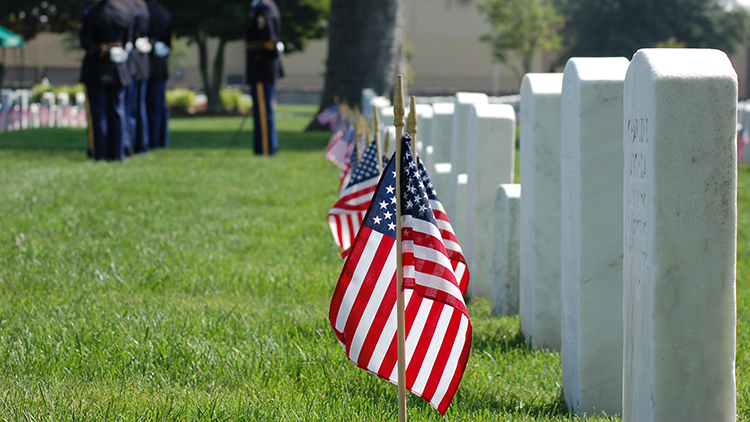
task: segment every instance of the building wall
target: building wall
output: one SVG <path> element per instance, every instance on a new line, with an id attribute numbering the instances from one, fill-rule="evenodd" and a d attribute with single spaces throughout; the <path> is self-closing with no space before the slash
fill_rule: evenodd
<path id="1" fill-rule="evenodd" d="M 517 93 L 520 85 L 518 78 L 507 66 L 494 64 L 489 45 L 479 40 L 481 36 L 490 32 L 490 27 L 476 9 L 478 0 L 405 0 L 407 23 L 406 33 L 411 55 L 410 63 L 412 72 L 410 91 L 415 94 L 438 95 L 451 94 L 457 91 L 475 91 L 497 94 Z M 41 34 L 26 44 L 25 53 L 26 72 L 23 79 L 27 82 L 36 79 L 45 68 L 52 83 L 73 83 L 77 78 L 83 53 L 77 46 L 77 39 L 56 34 Z M 327 53 L 327 40 L 316 40 L 303 52 L 285 56 L 282 60 L 287 75 L 276 84 L 279 91 L 321 92 L 323 86 Z M 226 46 L 224 82 L 230 84 L 236 84 L 244 79 L 244 48 L 242 42 L 232 42 Z M 197 89 L 201 87 L 197 48 L 193 45 L 189 47 L 190 59 L 185 62 L 181 78 L 174 77 L 169 81 L 172 87 L 182 86 Z M 748 57 L 747 48 L 731 57 L 739 76 L 741 99 L 750 97 L 747 83 Z M 556 56 L 549 53 L 540 53 L 534 57 L 533 72 L 549 72 Z M 18 55 L 9 49 L 6 53 L 6 68 L 18 66 Z M 11 68 L 6 75 L 6 85 L 19 84 L 18 74 Z M 209 45 L 210 55 L 215 51 L 216 43 Z"/>

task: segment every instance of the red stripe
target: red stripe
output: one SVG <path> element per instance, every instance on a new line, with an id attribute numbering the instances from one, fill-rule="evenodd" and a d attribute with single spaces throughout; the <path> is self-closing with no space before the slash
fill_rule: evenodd
<path id="1" fill-rule="evenodd" d="M 397 299 L 396 290 L 396 273 L 395 271 L 381 303 L 374 318 L 369 331 L 363 343 L 359 356 L 359 363 L 360 367 L 367 369 L 382 333 L 390 315 L 396 304 Z"/>
<path id="2" fill-rule="evenodd" d="M 353 215 L 347 213 L 346 217 L 347 225 L 346 225 L 348 232 L 349 245 L 353 244 L 353 241 L 356 234 L 356 231 L 354 227 L 353 219 Z M 342 241 L 342 246 L 345 250 L 348 247 L 343 245 L 345 244 Z"/>
<path id="3" fill-rule="evenodd" d="M 343 341 L 343 333 L 336 329 L 336 320 L 338 316 L 345 293 L 351 283 L 352 277 L 361 257 L 371 230 L 363 230 L 361 234 L 363 242 L 354 243 L 353 251 L 348 257 L 345 263 L 335 289 L 332 299 L 329 311 L 329 320 L 340 341 Z"/>
<path id="4" fill-rule="evenodd" d="M 424 362 L 431 341 L 435 334 L 437 324 L 444 305 L 432 302 L 424 327 L 409 362 L 409 366 L 406 371 L 406 388 L 411 391 Z"/>
<path id="5" fill-rule="evenodd" d="M 381 377 L 388 379 L 392 373 L 398 362 L 398 358 L 397 335 L 394 335 L 385 357 L 378 372 Z M 405 312 L 406 331 L 405 338 L 408 337 L 412 324 L 413 325 L 416 314 L 422 301 L 422 298 L 416 295 L 412 295 L 406 307 Z"/>
<path id="6" fill-rule="evenodd" d="M 390 237 L 383 237 L 383 239 L 377 246 L 373 261 L 369 263 L 368 270 L 353 304 L 345 325 L 344 334 L 347 353 L 349 353 L 351 343 L 364 311 L 377 284 L 378 279 L 394 243 Z M 370 249 L 373 245 L 368 245 Z"/>
<path id="7" fill-rule="evenodd" d="M 443 399 L 436 408 L 442 415 L 444 415 L 457 390 L 465 370 L 468 360 L 470 352 L 472 339 L 472 328 L 470 322 L 467 328 L 466 338 L 463 350 L 458 362 L 456 370 Z"/>
<path id="8" fill-rule="evenodd" d="M 462 316 L 460 312 L 454 311 L 446 330 L 443 342 L 441 345 L 436 359 L 431 370 L 422 395 L 424 399 L 430 401 L 433 397 L 438 387 L 456 339 Z M 448 389 L 446 393 L 445 397 L 451 399 L 456 392 Z M 447 407 L 445 405 L 445 409 L 437 408 L 443 415 Z"/>
<path id="9" fill-rule="evenodd" d="M 404 289 L 410 289 L 414 290 L 416 294 L 451 306 L 459 310 L 463 313 L 468 316 L 468 311 L 465 304 L 462 299 L 445 291 L 426 286 L 418 283 L 415 279 L 411 278 L 405 278 L 403 283 Z M 428 261 L 417 258 L 413 258 L 415 271 L 417 272 L 416 277 L 420 273 L 435 275 L 435 271 L 439 271 L 438 267 L 447 274 L 439 276 L 454 284 L 457 288 L 459 286 L 455 279 L 455 277 L 451 271 L 442 266 L 438 265 L 432 261 Z M 417 266 L 424 267 L 428 267 L 428 271 L 421 271 L 417 270 Z M 407 255 L 413 254 L 404 254 L 404 262 L 407 262 Z M 429 267 L 434 267 L 431 272 Z"/>

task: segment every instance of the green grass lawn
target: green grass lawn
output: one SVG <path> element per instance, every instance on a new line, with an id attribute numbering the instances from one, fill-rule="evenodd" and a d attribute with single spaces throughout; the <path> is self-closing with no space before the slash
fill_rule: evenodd
<path id="1" fill-rule="evenodd" d="M 338 169 L 322 157 L 330 133 L 303 133 L 316 107 L 279 106 L 280 151 L 271 159 L 252 154 L 251 121 L 229 150 L 240 117 L 176 118 L 171 121 L 172 147 L 117 163 L 93 162 L 85 158 L 86 135 L 84 129 L 40 129 L 0 134 L 0 421 L 193 421 L 236 420 L 375 421 L 396 419 L 397 388 L 355 367 L 346 359 L 327 321 L 328 304 L 342 264 L 325 217 L 337 197 Z M 527 349 L 520 335 L 518 318 L 492 318 L 488 301 L 470 303 L 474 334 L 472 354 L 459 391 L 445 418 L 450 421 L 512 421 L 610 420 L 602 417 L 575 418 L 567 413 L 560 397 L 560 354 Z M 750 326 L 750 238 L 750 168 L 741 167 L 739 183 L 737 380 L 739 421 L 750 421 Z M 427 403 L 412 395 L 409 399 L 409 420 L 443 420 Z"/>

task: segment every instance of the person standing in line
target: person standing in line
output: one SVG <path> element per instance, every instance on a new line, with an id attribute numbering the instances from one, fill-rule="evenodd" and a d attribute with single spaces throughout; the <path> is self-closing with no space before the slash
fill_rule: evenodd
<path id="1" fill-rule="evenodd" d="M 275 154 L 278 147 L 278 137 L 275 123 L 274 108 L 275 80 L 284 76 L 283 68 L 279 57 L 283 50 L 283 45 L 280 41 L 281 25 L 281 16 L 278 8 L 273 0 L 255 0 L 251 3 L 250 12 L 246 21 L 246 81 L 249 85 L 253 102 L 254 132 L 254 150 L 256 154 L 267 156 Z"/>
<path id="2" fill-rule="evenodd" d="M 148 33 L 153 48 L 149 56 L 151 68 L 147 86 L 146 100 L 149 119 L 149 135 L 151 148 L 167 148 L 169 144 L 169 110 L 166 101 L 166 87 L 169 76 L 168 57 L 171 51 L 172 27 L 172 19 L 169 12 L 155 0 L 146 0 L 150 16 L 150 21 Z"/>
<path id="3" fill-rule="evenodd" d="M 126 5 L 119 0 L 98 0 L 92 2 L 84 9 L 80 34 L 80 44 L 86 53 L 82 63 L 80 79 L 85 86 L 87 111 L 89 124 L 89 156 L 96 160 L 115 160 L 120 161 L 125 158 L 124 137 L 126 130 L 125 89 L 131 77 L 127 65 L 128 54 L 124 48 L 131 38 L 130 30 L 132 26 L 131 17 L 132 13 Z"/>
<path id="4" fill-rule="evenodd" d="M 148 118 L 146 103 L 146 97 L 147 83 L 150 71 L 150 62 L 148 54 L 153 50 L 148 37 L 149 23 L 149 12 L 148 7 L 144 0 L 124 0 L 133 12 L 133 35 L 134 43 L 130 47 L 128 64 L 132 77 L 126 92 L 126 97 L 128 121 L 128 130 L 131 153 L 144 153 L 148 151 L 149 147 Z"/>

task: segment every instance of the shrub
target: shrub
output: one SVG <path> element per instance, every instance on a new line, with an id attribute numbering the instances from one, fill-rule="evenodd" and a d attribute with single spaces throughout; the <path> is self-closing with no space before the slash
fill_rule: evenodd
<path id="1" fill-rule="evenodd" d="M 244 113 L 249 110 L 252 104 L 251 98 L 239 90 L 228 90 L 224 89 L 220 91 L 220 98 L 223 110 L 229 112 L 238 111 L 236 112 Z"/>
<path id="2" fill-rule="evenodd" d="M 196 94 L 191 90 L 183 88 L 177 88 L 173 89 L 167 90 L 166 95 L 167 106 L 172 110 L 189 113 L 195 109 L 193 108 Z"/>
<path id="3" fill-rule="evenodd" d="M 84 87 L 82 84 L 68 85 L 61 85 L 57 86 L 49 85 L 37 84 L 32 87 L 32 102 L 41 102 L 42 96 L 45 92 L 50 92 L 54 93 L 56 97 L 58 93 L 64 92 L 69 94 L 71 102 L 74 103 L 76 94 L 80 92 L 84 92 Z"/>

